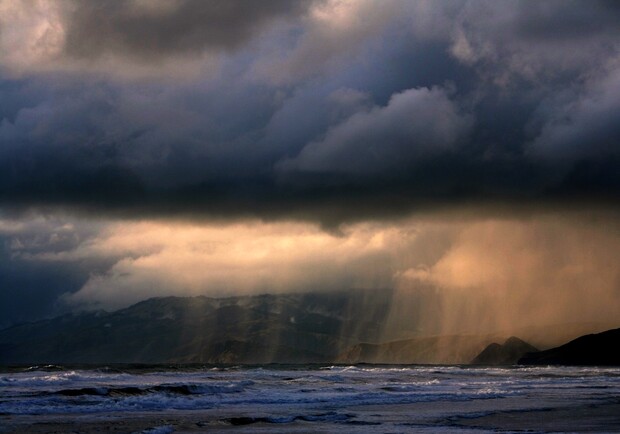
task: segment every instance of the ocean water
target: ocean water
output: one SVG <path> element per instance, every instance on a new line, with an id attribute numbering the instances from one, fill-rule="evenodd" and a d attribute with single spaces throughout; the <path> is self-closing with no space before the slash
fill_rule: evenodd
<path id="1" fill-rule="evenodd" d="M 164 366 L 118 366 L 83 369 L 53 366 L 5 369 L 0 373 L 0 415 L 4 431 L 21 431 L 11 424 L 28 420 L 33 422 L 74 420 L 83 421 L 123 421 L 137 417 L 146 424 L 138 432 L 173 432 L 181 429 L 179 424 L 185 420 L 184 431 L 206 431 L 224 428 L 250 432 L 334 432 L 478 432 L 502 430 L 557 431 L 580 431 L 583 424 L 584 431 L 620 432 L 620 414 L 614 417 L 620 405 L 620 368 L 564 367 L 522 367 L 494 368 L 459 366 L 288 366 L 271 365 L 267 366 L 198 366 L 186 367 Z M 170 425 L 151 422 L 164 416 L 171 420 Z M 575 421 L 564 430 L 567 418 Z"/>

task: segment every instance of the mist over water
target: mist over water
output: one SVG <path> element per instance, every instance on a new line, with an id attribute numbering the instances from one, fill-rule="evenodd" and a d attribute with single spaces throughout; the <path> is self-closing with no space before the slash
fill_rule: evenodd
<path id="1" fill-rule="evenodd" d="M 550 216 L 531 220 L 496 220 L 478 221 L 463 225 L 451 242 L 450 246 L 433 265 L 410 268 L 401 274 L 396 298 L 423 297 L 425 308 L 416 310 L 418 328 L 426 334 L 487 333 L 523 332 L 528 329 L 548 327 L 550 335 L 559 331 L 552 326 L 585 323 L 591 323 L 594 328 L 618 324 L 617 314 L 620 310 L 620 273 L 616 259 L 620 253 L 620 233 L 618 224 L 614 217 L 584 219 L 572 216 Z M 395 302 L 395 315 L 406 316 L 402 302 Z M 432 289 L 420 287 L 421 283 L 429 285 Z"/>

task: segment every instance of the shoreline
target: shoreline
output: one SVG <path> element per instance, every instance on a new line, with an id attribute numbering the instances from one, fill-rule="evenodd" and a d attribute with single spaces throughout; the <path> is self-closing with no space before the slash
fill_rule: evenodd
<path id="1" fill-rule="evenodd" d="M 42 434 L 79 433 L 83 434 L 118 433 L 134 433 L 157 434 L 211 432 L 273 432 L 286 433 L 347 431 L 352 432 L 371 432 L 382 429 L 397 430 L 404 432 L 430 432 L 452 428 L 465 432 L 525 431 L 546 432 L 620 432 L 620 399 L 615 402 L 595 402 L 589 401 L 568 405 L 562 400 L 550 400 L 534 403 L 522 398 L 505 398 L 488 401 L 450 402 L 448 412 L 445 406 L 430 402 L 397 405 L 345 406 L 335 409 L 304 408 L 305 413 L 312 414 L 329 411 L 335 416 L 332 420 L 312 421 L 310 416 L 305 420 L 288 414 L 268 412 L 263 409 L 244 408 L 239 410 L 215 408 L 202 410 L 131 413 L 33 415 L 0 415 L 0 434 Z"/>

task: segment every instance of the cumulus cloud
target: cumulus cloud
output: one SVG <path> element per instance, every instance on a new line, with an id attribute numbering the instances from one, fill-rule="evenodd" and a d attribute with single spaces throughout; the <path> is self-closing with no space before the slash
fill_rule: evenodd
<path id="1" fill-rule="evenodd" d="M 175 0 L 171 2 L 130 0 L 114 2 L 83 1 L 73 2 L 66 19 L 65 54 L 70 57 L 83 58 L 94 58 L 111 53 L 134 57 L 153 58 L 200 52 L 210 48 L 227 50 L 235 48 L 247 40 L 261 27 L 275 18 L 299 15 L 313 2 L 302 0 L 291 1 L 279 0 L 270 0 L 258 2 L 249 2 L 241 0 L 231 0 L 226 2 L 194 0 Z"/>
<path id="2" fill-rule="evenodd" d="M 329 130 L 322 141 L 308 144 L 298 156 L 281 164 L 282 171 L 300 170 L 298 171 L 376 175 L 392 175 L 403 170 L 410 170 L 426 162 L 439 155 L 453 151 L 459 144 L 465 142 L 465 137 L 471 126 L 471 119 L 468 115 L 461 113 L 457 106 L 450 100 L 443 89 L 435 88 L 409 89 L 393 96 L 386 107 L 376 107 L 370 110 L 357 113 Z"/>
<path id="3" fill-rule="evenodd" d="M 328 74 L 355 60 L 359 56 L 364 55 L 365 45 L 387 31 L 391 25 L 396 25 L 395 20 L 402 15 L 404 4 L 400 1 L 384 2 L 380 8 L 375 0 L 328 0 L 323 2 L 318 2 L 309 10 L 309 14 L 305 17 L 302 36 L 290 42 L 292 46 L 284 50 L 274 50 L 266 52 L 264 57 L 258 60 L 252 69 L 252 73 L 269 82 L 283 84 L 293 83 L 319 75 Z"/>
<path id="4" fill-rule="evenodd" d="M 263 224 L 256 222 L 247 222 L 230 225 L 202 226 L 183 224 L 127 223 L 113 225 L 98 237 L 75 250 L 52 255 L 40 256 L 39 260 L 62 261 L 72 258 L 110 255 L 121 258 L 105 273 L 93 275 L 80 290 L 65 297 L 65 302 L 82 307 L 118 308 L 152 296 L 205 294 L 215 296 L 255 293 L 267 293 L 358 288 L 388 288 L 392 286 L 389 265 L 401 247 L 407 246 L 416 236 L 416 232 L 402 228 L 377 225 L 359 225 L 348 229 L 340 236 L 335 236 L 310 225 L 298 224 Z"/>
<path id="5" fill-rule="evenodd" d="M 19 71 L 25 71 L 32 68 L 36 69 L 60 55 L 63 49 L 65 33 L 62 21 L 62 12 L 59 3 L 44 1 L 34 1 L 16 2 L 9 0 L 1 0 L 0 5 L 0 52 L 2 56 L 1 66 Z"/>
<path id="6" fill-rule="evenodd" d="M 195 69 L 216 60 L 218 54 L 238 49 L 276 20 L 299 17 L 312 5 L 313 0 L 272 0 L 257 2 L 233 0 L 227 2 L 191 0 L 154 1 L 124 0 L 109 2 L 64 0 L 60 1 L 36 0 L 21 2 L 4 0 L 0 3 L 1 19 L 0 47 L 4 66 L 17 73 L 57 70 L 103 70 L 120 76 L 169 73 L 182 73 L 188 65 Z"/>
<path id="7" fill-rule="evenodd" d="M 498 1 L 488 0 L 317 0 L 313 1 L 87 0 L 0 0 L 0 307 L 0 324 L 29 320 L 83 306 L 114 308 L 155 295 L 230 294 L 363 287 L 394 287 L 417 296 L 402 314 L 430 333 L 489 330 L 517 324 L 610 319 L 618 312 L 618 199 L 620 192 L 620 35 L 618 2 L 599 0 Z"/>
<path id="8" fill-rule="evenodd" d="M 609 53 L 618 50 L 618 28 L 616 24 L 620 10 L 613 2 L 602 1 L 584 2 L 579 0 L 566 2 L 553 0 L 542 2 L 516 1 L 509 4 L 482 0 L 464 3 L 461 8 L 445 11 L 454 15 L 450 23 L 455 25 L 451 35 L 451 53 L 463 62 L 477 66 L 482 74 L 502 86 L 508 85 L 516 78 L 523 78 L 538 83 L 565 78 L 565 74 L 583 73 L 604 63 Z"/>
<path id="9" fill-rule="evenodd" d="M 306 220 L 332 226 L 372 218 L 399 218 L 413 211 L 465 203 L 486 206 L 499 202 L 533 206 L 578 200 L 593 206 L 614 207 L 619 189 L 617 112 L 619 43 L 616 4 L 602 1 L 532 2 L 452 1 L 383 1 L 249 2 L 153 1 L 83 2 L 34 0 L 21 2 L 0 0 L 0 101 L 0 203 L 3 208 L 24 210 L 46 206 L 113 215 L 283 219 Z M 199 65 L 193 76 L 179 79 L 178 72 L 194 61 Z M 139 68 L 154 74 L 137 81 L 124 79 Z M 217 68 L 205 72 L 210 59 L 216 59 Z"/>
<path id="10" fill-rule="evenodd" d="M 13 216 L 2 213 L 0 217 L 0 328 L 20 322 L 36 320 L 51 315 L 66 312 L 66 307 L 57 301 L 64 292 L 78 290 L 88 279 L 91 273 L 104 271 L 114 263 L 114 258 L 106 258 L 102 256 L 93 256 L 76 261 L 51 261 L 36 259 L 41 255 L 51 255 L 74 249 L 98 233 L 104 225 L 99 221 L 84 222 L 65 215 L 35 214 Z"/>
<path id="11" fill-rule="evenodd" d="M 619 157 L 620 129 L 617 113 L 620 113 L 620 58 L 611 59 L 604 69 L 589 80 L 585 86 L 573 95 L 560 95 L 550 100 L 540 112 L 538 121 L 542 123 L 539 134 L 531 144 L 530 151 L 538 156 L 552 161 L 556 160 L 564 163 L 586 158 L 597 159 L 615 157 Z"/>
<path id="12" fill-rule="evenodd" d="M 390 325 L 399 329 L 424 334 L 483 333 L 565 323 L 615 323 L 620 305 L 620 274 L 616 265 L 620 244 L 617 213 L 574 212 L 568 215 L 555 213 L 517 218 L 488 218 L 475 213 L 468 220 L 451 212 L 389 223 L 360 223 L 344 226 L 338 234 L 323 231 L 315 225 L 291 222 L 268 223 L 249 220 L 232 223 L 190 223 L 182 221 L 85 221 L 65 216 L 35 216 L 28 219 L 0 219 L 1 293 L 4 322 L 75 309 L 116 309 L 153 296 L 231 295 L 301 291 L 325 291 L 356 288 L 395 289 Z"/>

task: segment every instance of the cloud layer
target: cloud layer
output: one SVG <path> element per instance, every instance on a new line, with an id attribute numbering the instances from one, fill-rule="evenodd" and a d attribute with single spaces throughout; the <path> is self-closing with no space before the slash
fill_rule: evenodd
<path id="1" fill-rule="evenodd" d="M 525 308 L 514 293 L 548 305 L 547 293 L 563 301 L 562 286 L 573 298 L 585 298 L 588 287 L 608 306 L 616 306 L 617 277 L 607 258 L 617 256 L 617 228 L 609 223 L 616 216 L 620 191 L 620 11 L 616 2 L 603 0 L 529 1 L 456 0 L 448 2 L 425 0 L 192 1 L 0 0 L 0 281 L 2 314 L 11 322 L 38 317 L 73 306 L 119 306 L 151 295 L 269 291 L 359 286 L 416 288 L 448 312 L 472 305 L 471 312 L 481 312 L 490 298 Z M 601 221 L 554 221 L 566 211 L 572 220 L 576 211 L 606 216 L 602 228 L 589 229 Z M 584 310 L 583 317 L 606 316 L 603 306 Z M 558 319 L 576 307 L 558 304 Z M 460 293 L 479 294 L 465 303 Z M 246 261 L 234 252 L 251 252 Z"/>
<path id="2" fill-rule="evenodd" d="M 615 263 L 620 251 L 620 230 L 616 214 L 575 213 L 568 215 L 549 214 L 532 219 L 512 218 L 466 221 L 443 218 L 407 219 L 396 224 L 362 223 L 344 226 L 339 234 L 328 233 L 307 223 L 264 223 L 249 221 L 224 224 L 200 224 L 175 221 L 82 221 L 69 218 L 33 217 L 28 220 L 0 219 L 3 294 L 2 317 L 6 323 L 56 312 L 79 309 L 117 309 L 150 297 L 206 295 L 212 296 L 309 291 L 327 291 L 360 288 L 386 290 L 386 296 L 394 297 L 391 327 L 423 334 L 485 333 L 536 326 L 569 323 L 615 323 L 620 305 L 620 271 Z"/>
<path id="3" fill-rule="evenodd" d="M 77 71 L 100 72 L 127 77 L 146 75 L 185 74 L 188 68 L 196 72 L 202 69 L 200 65 L 216 63 L 220 53 L 230 51 L 249 43 L 267 27 L 279 21 L 294 20 L 304 15 L 312 4 L 311 0 L 248 2 L 233 0 L 223 3 L 215 1 L 183 0 L 162 1 L 126 0 L 111 2 L 60 0 L 31 0 L 24 2 L 1 0 L 0 9 L 3 13 L 0 23 L 3 31 L 0 35 L 0 48 L 4 56 L 4 66 L 14 73 L 26 73 L 30 71 Z"/>
<path id="4" fill-rule="evenodd" d="M 389 217 L 448 203 L 587 203 L 613 207 L 620 188 L 618 169 L 620 134 L 618 119 L 620 54 L 617 24 L 618 8 L 613 2 L 558 1 L 497 3 L 483 0 L 464 2 L 399 1 L 231 2 L 174 1 L 62 2 L 2 0 L 0 30 L 0 201 L 5 209 L 48 206 L 139 216 L 168 215 L 305 219 L 331 225 L 378 216 L 377 208 Z"/>

